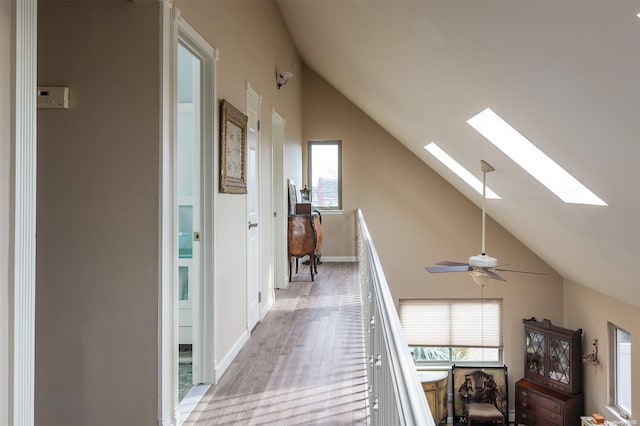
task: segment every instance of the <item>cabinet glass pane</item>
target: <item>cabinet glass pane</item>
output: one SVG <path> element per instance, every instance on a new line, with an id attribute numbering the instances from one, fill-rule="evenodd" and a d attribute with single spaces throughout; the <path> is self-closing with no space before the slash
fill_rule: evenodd
<path id="1" fill-rule="evenodd" d="M 569 377 L 570 371 L 570 346 L 568 341 L 551 337 L 549 339 L 549 379 L 557 381 L 566 384 L 570 383 Z"/>
<path id="2" fill-rule="evenodd" d="M 527 370 L 540 375 L 545 375 L 544 366 L 545 340 L 545 335 L 533 332 L 528 332 L 527 335 L 526 347 L 527 355 Z"/>

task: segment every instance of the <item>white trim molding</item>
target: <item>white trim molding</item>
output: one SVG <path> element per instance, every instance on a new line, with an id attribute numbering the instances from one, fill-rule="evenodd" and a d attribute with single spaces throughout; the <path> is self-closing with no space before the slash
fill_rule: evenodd
<path id="1" fill-rule="evenodd" d="M 10 221 L 9 276 L 10 295 L 9 332 L 10 345 L 9 362 L 9 424 L 34 425 L 34 401 L 35 327 L 36 211 L 37 145 L 36 121 L 37 21 L 37 0 L 16 0 L 13 14 L 15 44 L 10 63 L 15 64 L 12 77 L 13 81 L 11 131 L 13 183 L 10 201 L 11 215 Z"/>
<path id="2" fill-rule="evenodd" d="M 215 240 L 214 219 L 216 215 L 215 190 L 216 186 L 214 182 L 216 163 L 215 151 L 217 144 L 217 119 L 218 115 L 216 97 L 216 50 L 192 27 L 181 16 L 175 19 L 175 43 L 174 52 L 177 56 L 178 43 L 187 47 L 201 60 L 201 81 L 203 94 L 201 98 L 201 120 L 200 129 L 202 141 L 201 150 L 202 167 L 201 178 L 201 227 L 202 235 L 200 272 L 202 276 L 197 305 L 197 309 L 194 309 L 194 330 L 198 336 L 194 344 L 193 375 L 197 382 L 215 384 L 214 364 L 215 330 L 214 324 L 215 316 L 214 296 L 215 292 L 215 256 L 214 252 Z M 177 79 L 174 81 L 174 96 L 177 96 Z M 180 10 L 176 8 L 176 17 Z M 173 145 L 175 154 L 177 145 Z M 177 296 L 177 287 L 173 294 Z M 174 71 L 177 78 L 177 67 Z M 173 119 L 177 121 L 177 115 Z M 174 252 L 177 253 L 177 245 Z"/>
<path id="3" fill-rule="evenodd" d="M 285 289 L 288 287 L 287 260 L 287 204 L 286 197 L 287 191 L 284 171 L 285 165 L 285 131 L 286 119 L 282 116 L 272 106 L 271 119 L 271 123 L 272 127 L 271 132 L 272 166 L 272 208 L 273 212 L 272 227 L 272 232 L 271 237 L 273 241 L 272 257 L 274 288 Z"/>
<path id="4" fill-rule="evenodd" d="M 261 307 L 260 312 L 260 321 L 262 322 L 273 306 L 274 304 L 275 295 L 266 303 L 264 307 Z"/>
<path id="5" fill-rule="evenodd" d="M 159 164 L 161 173 L 159 189 L 159 216 L 159 269 L 158 312 L 158 424 L 162 426 L 177 424 L 177 392 L 173 392 L 177 387 L 177 360 L 176 339 L 177 327 L 174 327 L 177 303 L 173 294 L 173 284 L 176 280 L 177 270 L 174 252 L 176 229 L 176 219 L 173 214 L 174 196 L 174 180 L 175 160 L 173 152 L 173 107 L 174 101 L 172 80 L 173 48 L 171 19 L 172 5 L 170 1 L 163 1 L 161 6 L 160 41 L 160 112 L 161 116 L 160 125 L 161 134 Z"/>
<path id="6" fill-rule="evenodd" d="M 211 386 L 210 384 L 195 384 L 183 399 L 180 403 L 179 408 L 178 425 L 182 425 L 187 419 L 197 405 L 202 399 Z"/>
<path id="7" fill-rule="evenodd" d="M 179 38 L 197 47 L 203 63 L 204 88 L 207 92 L 203 99 L 203 114 L 213 119 L 202 121 L 204 167 L 203 203 L 207 206 L 203 212 L 203 229 L 204 237 L 202 257 L 205 265 L 203 278 L 204 286 L 202 294 L 203 303 L 200 310 L 203 316 L 202 326 L 199 332 L 201 342 L 198 355 L 202 361 L 199 376 L 201 382 L 212 383 L 215 375 L 213 357 L 215 339 L 213 325 L 214 312 L 213 299 L 213 242 L 214 238 L 213 221 L 214 214 L 213 189 L 216 185 L 214 173 L 217 119 L 217 109 L 215 81 L 215 69 L 218 52 L 212 47 L 181 17 L 179 9 L 173 6 L 171 0 L 161 0 L 160 27 L 160 123 L 161 136 L 160 145 L 160 165 L 161 175 L 159 187 L 160 206 L 159 247 L 158 251 L 160 278 L 159 282 L 158 311 L 158 424 L 163 426 L 181 424 L 181 410 L 185 404 L 179 405 L 178 396 L 178 307 L 176 283 L 177 279 L 178 227 L 176 211 L 177 200 L 176 187 L 176 114 L 177 84 L 175 80 L 177 73 L 177 51 Z M 192 398 L 200 393 L 191 394 Z"/>
<path id="8" fill-rule="evenodd" d="M 232 362 L 249 339 L 249 331 L 245 330 L 231 348 L 225 355 L 220 362 L 216 361 L 215 366 L 215 383 L 217 383 L 228 368 Z"/>
<path id="9" fill-rule="evenodd" d="M 356 256 L 322 256 L 321 259 L 322 262 L 332 263 L 343 262 L 358 262 L 358 257 Z"/>
<path id="10" fill-rule="evenodd" d="M 319 209 L 322 215 L 340 215 L 344 214 L 344 210 L 340 209 Z"/>

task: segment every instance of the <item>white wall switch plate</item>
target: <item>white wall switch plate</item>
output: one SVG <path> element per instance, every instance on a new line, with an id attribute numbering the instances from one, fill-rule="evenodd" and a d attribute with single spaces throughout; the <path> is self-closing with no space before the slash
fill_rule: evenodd
<path id="1" fill-rule="evenodd" d="M 69 109 L 69 87 L 37 87 L 37 109 Z"/>

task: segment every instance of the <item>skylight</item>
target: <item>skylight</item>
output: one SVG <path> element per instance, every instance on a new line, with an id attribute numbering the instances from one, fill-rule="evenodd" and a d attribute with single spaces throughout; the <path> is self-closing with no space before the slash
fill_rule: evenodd
<path id="1" fill-rule="evenodd" d="M 489 108 L 488 108 L 466 121 L 480 133 L 541 183 L 566 203 L 597 205 L 607 206 L 607 204 L 583 185 L 575 178 L 534 145 Z"/>
<path id="2" fill-rule="evenodd" d="M 483 185 L 481 181 L 473 175 L 466 169 L 444 151 L 435 143 L 433 142 L 423 147 L 433 155 L 447 167 L 479 193 L 482 195 L 482 189 Z M 490 199 L 501 199 L 497 194 L 487 187 L 486 190 L 486 197 Z"/>

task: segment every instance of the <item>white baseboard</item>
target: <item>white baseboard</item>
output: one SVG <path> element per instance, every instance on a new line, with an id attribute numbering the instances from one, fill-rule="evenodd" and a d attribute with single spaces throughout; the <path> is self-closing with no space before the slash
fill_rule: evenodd
<path id="1" fill-rule="evenodd" d="M 284 277 L 280 280 L 280 282 L 275 282 L 275 288 L 278 289 L 287 289 L 288 285 L 289 287 L 289 282 L 288 275 Z"/>
<path id="2" fill-rule="evenodd" d="M 274 297 L 272 297 L 269 303 L 263 308 L 261 306 L 260 311 L 260 321 L 262 321 L 266 316 L 273 306 L 274 302 Z"/>
<path id="3" fill-rule="evenodd" d="M 225 355 L 220 362 L 216 362 L 214 367 L 215 383 L 218 383 L 221 377 L 232 362 L 238 354 L 244 345 L 249 339 L 249 332 L 245 330 L 231 348 Z"/>
<path id="4" fill-rule="evenodd" d="M 170 416 L 166 417 L 164 417 L 160 419 L 158 419 L 158 425 L 161 426 L 172 426 L 178 424 L 178 419 L 172 420 L 172 417 Z"/>
<path id="5" fill-rule="evenodd" d="M 320 261 L 329 263 L 334 262 L 357 262 L 359 257 L 355 256 L 322 256 Z"/>
<path id="6" fill-rule="evenodd" d="M 210 384 L 198 384 L 193 387 L 187 394 L 180 403 L 178 408 L 179 414 L 178 425 L 182 425 L 189 416 L 193 410 L 203 397 L 210 387 Z"/>

